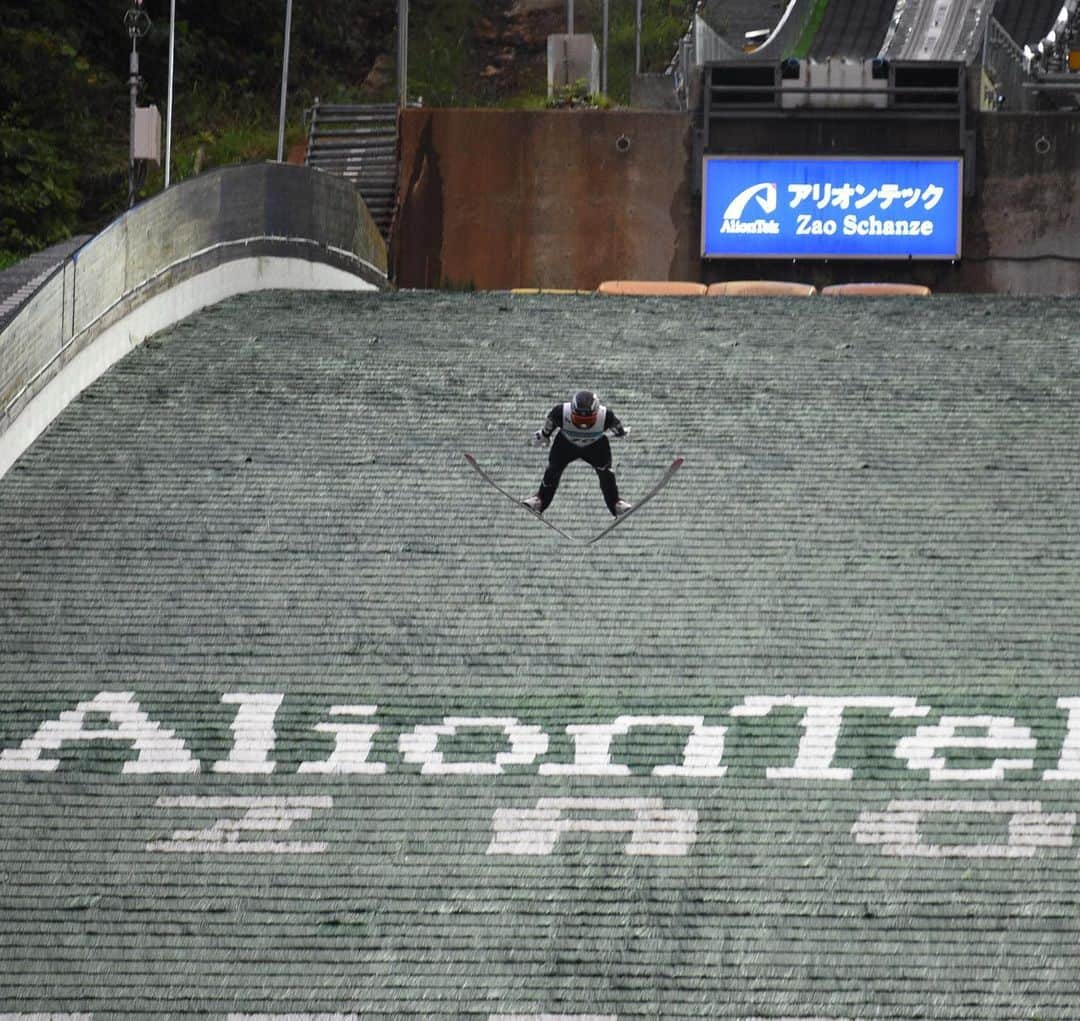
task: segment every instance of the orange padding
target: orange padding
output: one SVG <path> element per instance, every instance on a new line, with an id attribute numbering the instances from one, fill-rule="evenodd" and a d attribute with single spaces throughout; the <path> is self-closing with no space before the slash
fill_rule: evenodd
<path id="1" fill-rule="evenodd" d="M 927 296 L 931 294 L 930 288 L 922 285 L 891 283 L 849 283 L 824 287 L 821 294 L 832 296 Z"/>
<path id="2" fill-rule="evenodd" d="M 708 290 L 704 284 L 684 281 L 650 281 L 616 280 L 602 282 L 597 289 L 597 293 L 607 295 L 658 296 L 704 296 Z"/>
<path id="3" fill-rule="evenodd" d="M 709 296 L 782 296 L 809 297 L 818 294 L 815 286 L 803 283 L 763 280 L 743 280 L 741 281 L 728 281 L 711 284 L 706 291 Z"/>

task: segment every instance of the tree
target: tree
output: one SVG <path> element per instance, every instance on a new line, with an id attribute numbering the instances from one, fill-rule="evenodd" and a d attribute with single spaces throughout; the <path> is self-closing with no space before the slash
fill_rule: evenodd
<path id="1" fill-rule="evenodd" d="M 83 213 L 88 197 L 100 198 L 103 155 L 109 148 L 109 131 L 116 137 L 116 99 L 120 86 L 118 79 L 102 73 L 64 36 L 46 27 L 21 27 L 17 22 L 0 27 L 0 144 L 0 249 L 22 255 L 54 242 L 84 226 Z M 111 214 L 102 209 L 97 218 Z"/>

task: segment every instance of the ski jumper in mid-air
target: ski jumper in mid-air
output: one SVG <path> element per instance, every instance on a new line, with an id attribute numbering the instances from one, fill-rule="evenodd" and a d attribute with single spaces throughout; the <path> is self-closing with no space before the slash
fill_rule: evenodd
<path id="1" fill-rule="evenodd" d="M 538 446 L 548 445 L 554 432 L 555 438 L 550 450 L 548 464 L 537 493 L 520 501 L 536 513 L 542 513 L 551 503 L 564 470 L 574 460 L 583 459 L 595 469 L 605 502 L 612 515 L 618 517 L 628 512 L 633 505 L 621 499 L 612 466 L 612 455 L 608 436 L 625 437 L 628 432 L 614 412 L 600 404 L 598 396 L 590 390 L 580 390 L 570 400 L 551 409 L 542 427 L 534 433 L 533 443 Z"/>

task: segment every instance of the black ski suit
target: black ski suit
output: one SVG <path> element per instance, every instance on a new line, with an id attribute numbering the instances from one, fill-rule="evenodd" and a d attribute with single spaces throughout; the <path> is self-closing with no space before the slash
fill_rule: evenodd
<path id="1" fill-rule="evenodd" d="M 564 470 L 574 460 L 583 459 L 596 470 L 604 500 L 612 516 L 617 514 L 615 506 L 620 497 L 612 467 L 611 447 L 606 433 L 610 431 L 615 436 L 625 436 L 625 429 L 614 412 L 601 406 L 594 425 L 586 429 L 575 426 L 571 421 L 570 406 L 569 402 L 555 406 L 549 413 L 539 434 L 548 440 L 558 430 L 550 450 L 548 463 L 537 494 L 541 502 L 541 513 L 551 504 Z"/>

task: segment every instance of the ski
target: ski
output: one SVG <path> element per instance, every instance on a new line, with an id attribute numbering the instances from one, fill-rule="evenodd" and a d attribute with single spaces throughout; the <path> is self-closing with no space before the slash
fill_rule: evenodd
<path id="1" fill-rule="evenodd" d="M 530 514 L 555 532 L 567 539 L 576 542 L 580 541 L 542 516 L 543 515 L 524 504 L 520 500 L 504 489 L 488 475 L 486 471 L 480 467 L 474 456 L 468 453 L 463 454 L 469 464 L 478 474 L 481 478 L 516 506 Z"/>
<path id="2" fill-rule="evenodd" d="M 656 496 L 664 489 L 684 463 L 684 458 L 676 457 L 665 471 L 658 482 L 637 502 L 632 506 L 630 510 L 615 519 L 611 524 L 587 541 L 587 545 L 595 543 L 619 526 Z"/>

